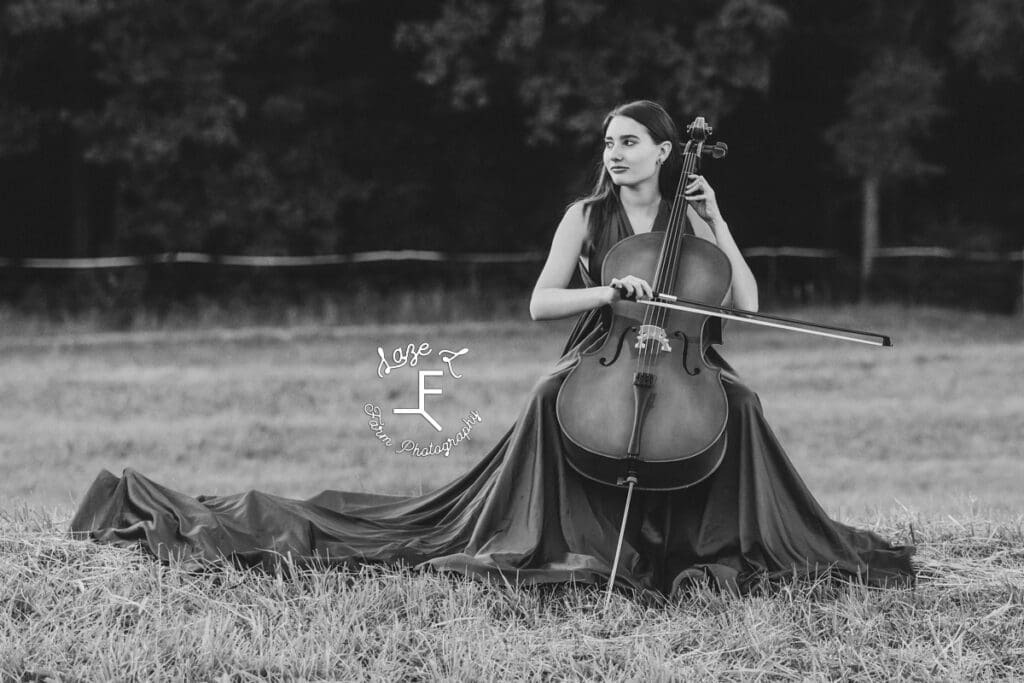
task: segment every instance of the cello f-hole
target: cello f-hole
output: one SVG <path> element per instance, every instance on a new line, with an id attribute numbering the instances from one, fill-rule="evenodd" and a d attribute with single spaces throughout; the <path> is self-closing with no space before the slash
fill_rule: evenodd
<path id="1" fill-rule="evenodd" d="M 688 352 L 690 343 L 689 338 L 681 331 L 677 331 L 672 335 L 677 338 L 682 339 L 683 343 L 682 363 L 684 371 L 690 376 L 696 376 L 701 372 L 701 368 L 699 366 L 695 366 L 692 370 L 687 367 Z"/>
<path id="2" fill-rule="evenodd" d="M 624 342 L 625 335 L 631 331 L 637 334 L 638 328 L 634 326 L 624 328 L 619 337 L 614 355 L 609 361 L 605 357 L 599 358 L 599 363 L 603 366 L 608 367 L 615 363 L 619 356 Z"/>

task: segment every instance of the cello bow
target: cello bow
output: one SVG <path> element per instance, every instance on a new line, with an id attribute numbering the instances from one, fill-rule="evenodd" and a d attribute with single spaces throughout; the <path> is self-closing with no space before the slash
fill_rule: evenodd
<path id="1" fill-rule="evenodd" d="M 891 338 L 887 335 L 867 331 L 831 326 L 778 316 L 707 304 L 656 291 L 652 299 L 629 299 L 639 304 L 708 315 L 724 319 L 732 320 L 792 331 L 882 347 L 892 347 Z"/>

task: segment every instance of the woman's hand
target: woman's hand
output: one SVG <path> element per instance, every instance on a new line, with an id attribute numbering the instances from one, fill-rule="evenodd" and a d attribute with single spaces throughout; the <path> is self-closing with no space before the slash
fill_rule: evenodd
<path id="1" fill-rule="evenodd" d="M 700 217 L 714 227 L 716 223 L 723 220 L 717 201 L 714 190 L 702 175 L 690 174 L 690 181 L 684 189 L 684 196 Z"/>
<path id="2" fill-rule="evenodd" d="M 624 299 L 653 299 L 653 289 L 647 281 L 635 276 L 628 275 L 621 278 L 612 278 L 609 285 L 612 289 L 613 293 L 610 303 Z"/>

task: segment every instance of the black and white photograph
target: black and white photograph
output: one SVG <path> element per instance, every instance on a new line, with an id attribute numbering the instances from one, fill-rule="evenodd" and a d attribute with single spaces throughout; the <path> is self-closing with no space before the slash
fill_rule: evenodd
<path id="1" fill-rule="evenodd" d="M 1020 0 L 636 0 L 0 0 L 0 680 L 46 683 L 98 681 L 979 681 L 1024 679 L 1024 11 Z"/>

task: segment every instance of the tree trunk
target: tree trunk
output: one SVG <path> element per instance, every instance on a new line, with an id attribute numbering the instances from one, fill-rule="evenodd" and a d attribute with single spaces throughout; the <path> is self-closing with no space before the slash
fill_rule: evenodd
<path id="1" fill-rule="evenodd" d="M 860 300 L 867 299 L 868 285 L 873 273 L 874 258 L 879 240 L 880 204 L 879 200 L 880 190 L 880 177 L 876 175 L 867 175 L 862 180 L 862 211 L 861 230 L 862 234 L 861 245 L 860 272 Z"/>

